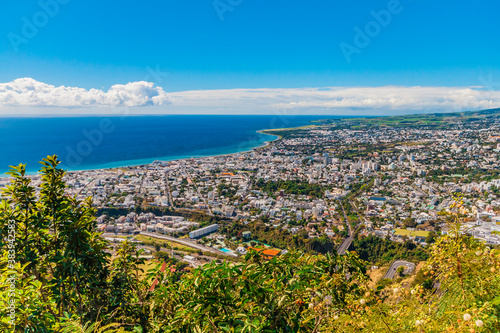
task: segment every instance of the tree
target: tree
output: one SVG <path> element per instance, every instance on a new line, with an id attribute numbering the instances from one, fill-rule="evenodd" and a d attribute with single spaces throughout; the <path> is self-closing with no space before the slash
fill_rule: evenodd
<path id="1" fill-rule="evenodd" d="M 362 296 L 367 290 L 361 286 L 367 279 L 363 262 L 353 253 L 344 256 L 330 255 L 311 256 L 300 253 L 292 253 L 267 261 L 256 251 L 250 251 L 243 262 L 233 264 L 227 262 L 209 264 L 202 269 L 196 269 L 174 284 L 162 284 L 155 295 L 154 311 L 160 319 L 159 324 L 166 328 L 165 332 L 193 331 L 212 332 L 231 330 L 237 332 L 311 332 L 325 322 L 329 312 L 344 307 L 350 295 Z"/>
<path id="2" fill-rule="evenodd" d="M 158 251 L 153 254 L 154 258 L 161 260 L 168 260 L 172 257 L 170 253 L 165 251 Z"/>
<path id="3" fill-rule="evenodd" d="M 425 240 L 428 244 L 434 243 L 436 238 L 437 238 L 437 236 L 436 232 L 432 231 L 430 231 Z"/>
<path id="4" fill-rule="evenodd" d="M 112 264 L 112 272 L 109 278 L 109 294 L 108 305 L 115 313 L 117 318 L 121 318 L 121 324 L 134 326 L 137 325 L 144 327 L 148 325 L 148 287 L 149 289 L 148 280 L 142 278 L 143 269 L 141 267 L 145 264 L 145 260 L 141 255 L 145 250 L 137 250 L 137 245 L 126 240 L 119 245 L 115 259 Z"/>
<path id="5" fill-rule="evenodd" d="M 12 168 L 8 173 L 11 177 L 11 183 L 3 192 L 5 198 L 0 205 L 0 226 L 2 234 L 0 242 L 2 250 L 7 245 L 3 239 L 9 235 L 9 225 L 13 225 L 15 233 L 15 267 L 10 267 L 11 273 L 16 274 L 22 279 L 20 283 L 31 293 L 31 298 L 16 294 L 15 300 L 17 305 L 16 327 L 29 331 L 47 331 L 65 313 L 75 313 L 83 320 L 95 320 L 101 311 L 108 307 L 107 293 L 101 291 L 106 289 L 106 282 L 109 275 L 109 254 L 105 252 L 108 243 L 96 232 L 95 212 L 90 198 L 82 202 L 64 194 L 66 186 L 63 180 L 65 172 L 57 167 L 60 163 L 55 156 L 49 156 L 41 162 L 41 183 L 36 189 L 31 183 L 31 179 L 26 176 L 26 170 L 23 164 Z"/>
<path id="6" fill-rule="evenodd" d="M 418 225 L 417 224 L 414 218 L 409 217 L 407 218 L 403 221 L 403 224 L 405 227 L 414 228 Z"/>

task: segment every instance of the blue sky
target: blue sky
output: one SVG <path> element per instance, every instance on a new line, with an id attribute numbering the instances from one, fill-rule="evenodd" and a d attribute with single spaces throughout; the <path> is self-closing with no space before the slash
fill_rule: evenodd
<path id="1" fill-rule="evenodd" d="M 285 1 L 281 0 L 146 0 L 141 2 L 61 0 L 53 14 L 40 4 L 53 4 L 55 0 L 30 1 L 18 0 L 4 0 L 0 14 L 0 83 L 27 77 L 49 85 L 108 90 L 113 85 L 145 80 L 153 82 L 167 92 L 180 92 L 188 90 L 324 87 L 380 87 L 390 85 L 456 87 L 484 86 L 485 79 L 491 82 L 489 90 L 500 90 L 500 38 L 499 1 L 495 0 L 467 1 L 396 0 L 334 0 Z M 340 47 L 341 42 L 356 47 L 356 27 L 366 34 L 366 27 L 376 21 L 373 15 L 391 7 L 396 8 L 385 25 L 378 24 L 379 29 L 347 60 Z M 36 33 L 26 39 L 22 32 L 26 21 L 44 20 Z M 228 10 L 219 16 L 214 4 Z M 13 47 L 13 38 L 25 38 Z M 154 72 L 159 70 L 161 75 L 155 78 Z"/>

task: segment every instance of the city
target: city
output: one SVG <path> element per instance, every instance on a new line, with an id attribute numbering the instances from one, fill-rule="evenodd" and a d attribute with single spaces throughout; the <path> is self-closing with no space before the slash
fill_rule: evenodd
<path id="1" fill-rule="evenodd" d="M 357 124 L 339 130 L 339 124 L 321 124 L 286 132 L 283 137 L 250 152 L 166 162 L 158 161 L 148 165 L 67 173 L 67 194 L 81 199 L 90 196 L 99 213 L 97 228 L 106 235 L 131 235 L 144 234 L 150 237 L 168 236 L 170 241 L 180 241 L 189 247 L 232 257 L 245 254 L 254 239 L 252 232 L 259 223 L 284 235 L 295 235 L 305 240 L 299 245 L 260 237 L 268 249 L 283 253 L 296 248 L 306 249 L 307 240 L 322 238 L 336 248 L 355 231 L 358 238 L 372 235 L 398 242 L 411 241 L 424 247 L 439 234 L 447 234 L 446 212 L 450 212 L 456 195 L 466 202 L 467 210 L 461 214 L 465 220 L 464 231 L 489 245 L 500 245 L 500 176 L 499 172 L 500 140 L 499 119 L 455 123 L 456 129 L 443 129 L 392 127 L 370 128 L 366 130 L 353 129 Z M 198 221 L 191 219 L 194 213 L 198 213 Z M 5 186 L 8 180 L 3 178 L 0 186 Z M 268 132 L 278 135 L 283 133 L 276 130 Z M 344 244 L 343 252 L 350 247 Z M 35 183 L 40 177 L 33 176 Z"/>

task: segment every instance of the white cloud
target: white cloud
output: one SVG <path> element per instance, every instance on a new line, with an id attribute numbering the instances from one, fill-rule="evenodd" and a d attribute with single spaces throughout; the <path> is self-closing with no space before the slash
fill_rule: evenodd
<path id="1" fill-rule="evenodd" d="M 67 107 L 110 106 L 129 106 L 127 107 L 154 105 L 161 105 L 169 102 L 168 97 L 161 87 L 154 87 L 154 83 L 142 81 L 129 83 L 124 85 L 113 85 L 107 92 L 97 89 L 93 89 L 87 90 L 83 88 L 59 86 L 58 87 L 37 81 L 31 78 L 20 78 L 8 83 L 0 83 L 0 105 L 19 106 L 48 106 Z"/>
<path id="2" fill-rule="evenodd" d="M 373 87 L 348 87 L 271 89 L 265 88 L 253 89 L 202 90 L 167 93 L 160 87 L 155 87 L 153 83 L 144 81 L 112 86 L 108 91 L 93 89 L 88 90 L 76 87 L 54 86 L 39 82 L 30 78 L 21 78 L 8 83 L 0 84 L 0 105 L 4 106 L 0 111 L 5 113 L 6 108 L 17 108 L 21 106 L 33 108 L 40 106 L 53 106 L 70 108 L 85 107 L 89 110 L 93 107 L 105 112 L 107 107 L 114 106 L 127 107 L 131 106 L 152 107 L 142 109 L 141 113 L 217 113 L 221 114 L 256 113 L 274 113 L 317 114 L 321 113 L 342 114 L 394 114 L 442 111 L 476 110 L 500 107 L 500 91 L 487 90 L 483 87 L 415 87 L 395 86 Z M 168 109 L 155 107 L 169 103 Z"/>
<path id="3" fill-rule="evenodd" d="M 500 91 L 491 91 L 478 87 L 418 87 L 386 86 L 384 87 L 343 87 L 321 88 L 275 89 L 243 89 L 204 91 L 187 91 L 174 94 L 178 105 L 202 106 L 210 105 L 214 106 L 221 105 L 253 104 L 270 106 L 275 109 L 300 109 L 307 110 L 322 109 L 337 110 L 356 109 L 398 111 L 418 111 L 482 109 L 500 107 Z"/>

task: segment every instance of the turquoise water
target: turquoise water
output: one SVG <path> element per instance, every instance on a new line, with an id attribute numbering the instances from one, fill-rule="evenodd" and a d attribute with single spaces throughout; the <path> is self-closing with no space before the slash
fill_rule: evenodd
<path id="1" fill-rule="evenodd" d="M 0 118 L 0 175 L 8 170 L 8 166 L 26 162 L 28 172 L 36 172 L 40 166 L 37 162 L 46 156 L 56 154 L 62 162 L 61 167 L 70 170 L 82 170 L 146 164 L 158 159 L 169 160 L 225 154 L 251 150 L 277 138 L 256 132 L 261 129 L 280 128 L 307 125 L 312 120 L 329 118 L 326 116 L 247 116 L 197 115 L 168 115 L 166 116 L 86 117 L 32 118 Z"/>
<path id="2" fill-rule="evenodd" d="M 219 250 L 226 253 L 231 253 L 234 251 L 224 248 L 220 248 Z"/>

